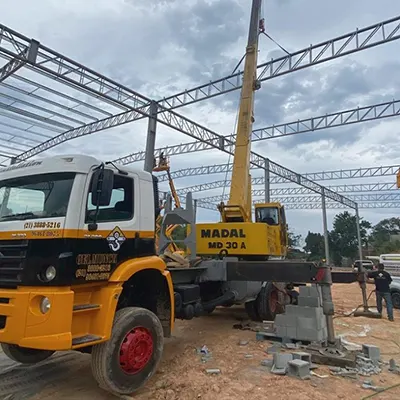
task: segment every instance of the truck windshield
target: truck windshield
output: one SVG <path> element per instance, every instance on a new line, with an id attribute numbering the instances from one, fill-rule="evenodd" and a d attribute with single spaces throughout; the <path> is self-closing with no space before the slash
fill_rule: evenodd
<path id="1" fill-rule="evenodd" d="M 62 217 L 66 215 L 68 205 L 75 174 L 62 172 L 60 173 L 54 173 L 20 177 L 2 181 L 0 181 L 0 221 L 23 220 L 39 218 Z"/>

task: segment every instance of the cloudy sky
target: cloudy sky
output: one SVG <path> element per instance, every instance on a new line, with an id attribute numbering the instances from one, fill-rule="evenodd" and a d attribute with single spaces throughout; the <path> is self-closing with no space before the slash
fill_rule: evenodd
<path id="1" fill-rule="evenodd" d="M 223 76 L 229 75 L 244 53 L 251 4 L 250 0 L 131 0 L 44 0 L 34 2 L 27 0 L 15 0 L 5 7 L 6 0 L 0 0 L 2 24 L 27 36 L 37 39 L 44 45 L 151 98 L 158 99 Z M 255 128 L 381 102 L 399 98 L 400 83 L 399 60 L 400 43 L 396 41 L 267 81 L 256 94 Z M 252 146 L 255 151 L 300 173 L 349 168 L 400 164 L 397 118 L 383 120 L 259 142 Z M 399 15 L 400 7 L 398 0 L 359 0 L 330 2 L 314 0 L 265 0 L 263 8 L 267 32 L 288 51 L 292 52 Z M 54 149 L 50 153 L 88 153 L 109 160 L 144 149 L 147 123 L 143 120 L 65 143 Z M 237 92 L 191 105 L 177 111 L 222 134 L 230 134 L 234 130 L 239 96 Z M 171 161 L 173 170 L 210 164 L 221 164 L 229 161 L 229 157 L 216 150 L 173 157 Z M 287 214 L 290 227 L 296 232 L 305 235 L 308 230 L 322 231 L 321 210 L 303 211 L 289 210 Z M 156 148 L 193 140 L 180 133 L 159 125 Z M 260 43 L 259 63 L 285 54 L 272 42 L 262 35 Z M 224 179 L 226 175 L 211 175 L 176 180 L 177 188 Z M 397 214 L 395 210 L 361 210 L 361 215 L 374 223 L 387 216 Z M 382 177 L 374 179 L 331 181 L 322 184 L 389 182 L 395 177 Z M 199 221 L 218 220 L 218 213 L 199 209 Z M 19 76 L 45 83 L 44 78 L 20 69 Z M 24 85 L 20 79 L 9 78 L 4 82 L 12 85 Z M 201 197 L 219 195 L 220 189 L 195 195 Z M 337 210 L 329 210 L 328 215 L 330 225 Z M 11 88 L 2 85 L 0 91 L 9 95 Z M 253 176 L 262 176 L 262 171 L 252 170 Z M 11 104 L 4 95 L 0 102 Z M 3 124 L 0 131 L 8 131 Z M 44 140 L 36 135 L 34 140 Z M 57 85 L 47 80 L 48 85 Z"/>

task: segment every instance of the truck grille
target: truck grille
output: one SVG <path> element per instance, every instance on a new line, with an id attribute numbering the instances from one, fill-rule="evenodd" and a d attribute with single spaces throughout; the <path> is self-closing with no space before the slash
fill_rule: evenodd
<path id="1" fill-rule="evenodd" d="M 28 247 L 28 240 L 0 240 L 0 287 L 7 288 L 15 288 L 21 281 L 21 273 L 23 269 L 23 261 L 25 260 Z"/>

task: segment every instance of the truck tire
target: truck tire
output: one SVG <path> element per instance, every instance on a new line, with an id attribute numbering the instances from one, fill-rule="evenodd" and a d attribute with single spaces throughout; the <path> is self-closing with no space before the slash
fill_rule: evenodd
<path id="1" fill-rule="evenodd" d="M 257 297 L 256 301 L 256 305 L 257 313 L 261 321 L 274 321 L 277 314 L 282 312 L 279 302 L 278 291 L 274 284 L 269 282 L 264 286 L 262 287 Z"/>
<path id="2" fill-rule="evenodd" d="M 131 394 L 144 385 L 154 374 L 162 357 L 164 342 L 163 328 L 160 321 L 155 314 L 146 309 L 134 307 L 128 307 L 117 311 L 114 320 L 111 336 L 108 341 L 93 346 L 91 359 L 92 373 L 101 388 L 113 393 L 123 395 Z"/>
<path id="3" fill-rule="evenodd" d="M 24 364 L 35 364 L 45 360 L 54 354 L 54 351 L 46 350 L 41 350 L 21 347 L 17 345 L 1 343 L 1 347 L 6 356 L 12 360 L 19 363 Z"/>
<path id="4" fill-rule="evenodd" d="M 252 321 L 262 321 L 258 313 L 255 300 L 253 300 L 245 303 L 245 309 L 248 316 Z"/>

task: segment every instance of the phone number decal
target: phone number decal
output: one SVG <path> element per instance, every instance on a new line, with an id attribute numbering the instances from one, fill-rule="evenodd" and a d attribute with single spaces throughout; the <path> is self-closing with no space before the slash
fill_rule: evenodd
<path id="1" fill-rule="evenodd" d="M 62 227 L 60 222 L 26 222 L 24 225 L 24 229 L 54 229 Z"/>

